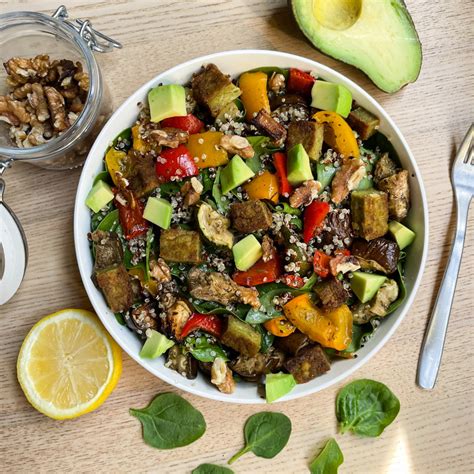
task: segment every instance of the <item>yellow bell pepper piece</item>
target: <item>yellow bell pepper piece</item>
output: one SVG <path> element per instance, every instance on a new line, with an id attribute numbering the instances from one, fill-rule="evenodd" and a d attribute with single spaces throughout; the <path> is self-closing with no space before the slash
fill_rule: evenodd
<path id="1" fill-rule="evenodd" d="M 224 134 L 221 132 L 206 131 L 207 132 L 190 135 L 188 140 L 187 147 L 190 153 L 194 158 L 198 157 L 198 161 L 195 160 L 198 168 L 202 168 L 215 167 L 227 164 L 229 160 L 227 152 L 219 146 L 221 138 Z"/>
<path id="2" fill-rule="evenodd" d="M 159 289 L 159 283 L 154 278 L 150 278 L 146 282 L 145 274 L 143 268 L 139 267 L 133 267 L 128 270 L 128 274 L 138 279 L 142 288 L 148 291 L 152 296 L 157 296 Z"/>
<path id="3" fill-rule="evenodd" d="M 117 150 L 112 147 L 107 151 L 105 158 L 106 165 L 108 171 L 111 176 L 113 183 L 117 186 L 119 186 L 119 177 L 117 173 L 123 175 L 125 171 L 125 163 L 127 155 L 126 152 Z"/>
<path id="4" fill-rule="evenodd" d="M 239 86 L 242 92 L 240 99 L 241 99 L 246 111 L 246 119 L 251 120 L 262 108 L 270 114 L 270 107 L 267 89 L 267 81 L 268 79 L 266 74 L 262 72 L 246 72 L 241 75 L 239 79 Z"/>
<path id="5" fill-rule="evenodd" d="M 273 335 L 280 337 L 286 337 L 293 333 L 297 328 L 289 322 L 288 319 L 283 316 L 281 316 L 265 322 L 263 327 Z"/>
<path id="6" fill-rule="evenodd" d="M 346 157 L 353 157 L 358 158 L 360 154 L 359 148 L 357 141 L 351 128 L 345 120 L 341 116 L 334 112 L 326 111 L 321 111 L 316 113 L 313 117 L 317 122 L 326 124 L 324 134 L 324 141 L 335 150 Z"/>
<path id="7" fill-rule="evenodd" d="M 340 351 L 345 349 L 349 346 L 352 336 L 352 314 L 347 305 L 343 305 L 333 310 L 325 311 L 315 306 L 307 292 L 291 300 L 283 306 L 283 311 L 287 319 L 303 333 L 307 335 L 310 339 L 319 343 L 323 346 L 333 348 Z"/>
<path id="8" fill-rule="evenodd" d="M 279 194 L 278 181 L 277 176 L 273 174 L 266 170 L 261 175 L 257 175 L 251 182 L 244 185 L 243 188 L 247 193 L 250 199 L 265 199 L 273 201 L 275 203 L 277 203 L 279 199 Z"/>
<path id="9" fill-rule="evenodd" d="M 131 128 L 132 133 L 132 137 L 133 143 L 132 148 L 142 153 L 145 153 L 150 150 L 150 148 L 148 144 L 143 140 L 139 134 L 139 125 L 136 125 Z"/>

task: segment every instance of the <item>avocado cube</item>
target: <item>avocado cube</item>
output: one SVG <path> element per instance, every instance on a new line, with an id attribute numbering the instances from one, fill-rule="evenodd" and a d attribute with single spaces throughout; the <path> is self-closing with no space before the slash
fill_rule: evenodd
<path id="1" fill-rule="evenodd" d="M 271 373 L 266 375 L 265 382 L 265 395 L 267 403 L 270 403 L 282 397 L 288 393 L 296 386 L 296 382 L 292 374 L 278 373 Z"/>
<path id="2" fill-rule="evenodd" d="M 183 116 L 187 115 L 186 106 L 185 90 L 183 86 L 174 84 L 156 86 L 148 94 L 148 99 L 150 111 L 150 118 L 151 122 L 159 122 L 170 117 Z"/>
<path id="3" fill-rule="evenodd" d="M 113 200 L 114 195 L 109 185 L 100 179 L 99 181 L 97 181 L 89 192 L 87 197 L 85 203 L 92 211 L 96 213 L 106 206 L 109 202 Z"/>
<path id="4" fill-rule="evenodd" d="M 160 257 L 168 262 L 187 263 L 201 263 L 201 240 L 198 232 L 178 228 L 176 229 L 169 229 L 161 231 L 160 240 Z"/>
<path id="5" fill-rule="evenodd" d="M 415 232 L 414 232 L 402 224 L 396 221 L 391 221 L 388 225 L 389 232 L 395 240 L 401 250 L 409 246 L 414 240 L 416 236 Z"/>
<path id="6" fill-rule="evenodd" d="M 153 359 L 160 356 L 166 352 L 170 348 L 175 345 L 175 342 L 169 339 L 164 335 L 152 329 L 147 329 L 146 334 L 147 338 L 139 354 L 141 358 Z"/>
<path id="7" fill-rule="evenodd" d="M 229 314 L 225 319 L 224 323 L 224 327 L 221 339 L 221 343 L 231 348 L 245 356 L 253 357 L 259 352 L 261 345 L 261 334 L 249 324 Z"/>
<path id="8" fill-rule="evenodd" d="M 221 190 L 223 194 L 225 194 L 244 183 L 255 175 L 255 173 L 245 163 L 239 155 L 235 155 L 229 163 L 221 171 L 220 178 Z"/>
<path id="9" fill-rule="evenodd" d="M 241 95 L 241 90 L 233 84 L 230 78 L 222 73 L 215 64 L 209 64 L 204 67 L 202 71 L 195 75 L 192 80 L 192 87 L 193 95 L 197 102 L 207 107 L 210 111 L 213 117 L 217 117 L 222 109 Z"/>
<path id="10" fill-rule="evenodd" d="M 387 277 L 381 275 L 357 271 L 353 272 L 351 280 L 350 279 L 351 288 L 354 293 L 362 303 L 366 303 L 372 299 L 383 284 L 386 281 Z"/>
<path id="11" fill-rule="evenodd" d="M 170 225 L 171 221 L 172 213 L 172 206 L 167 200 L 160 198 L 153 197 L 149 197 L 146 204 L 143 215 L 144 219 L 145 219 L 162 228 L 163 229 L 168 229 Z"/>
<path id="12" fill-rule="evenodd" d="M 288 151 L 287 166 L 287 176 L 289 183 L 293 186 L 297 186 L 305 181 L 313 179 L 309 157 L 302 144 L 301 143 L 294 146 Z"/>
<path id="13" fill-rule="evenodd" d="M 238 270 L 245 271 L 251 267 L 261 258 L 263 253 L 261 245 L 254 235 L 250 234 L 235 244 L 232 249 L 235 265 Z"/>
<path id="14" fill-rule="evenodd" d="M 114 265 L 114 266 L 99 270 L 95 272 L 95 277 L 98 285 L 102 291 L 109 307 L 110 307 L 113 312 L 122 312 L 127 310 L 133 303 L 133 297 L 132 288 L 129 275 L 126 270 L 123 264 Z"/>
<path id="15" fill-rule="evenodd" d="M 386 193 L 372 189 L 365 190 L 353 191 L 351 195 L 351 202 L 352 224 L 353 230 L 356 235 L 368 240 L 372 240 L 378 237 L 385 235 L 388 229 L 388 197 Z"/>
<path id="16" fill-rule="evenodd" d="M 290 122 L 288 129 L 287 142 L 286 141 L 287 150 L 289 150 L 298 144 L 302 144 L 310 159 L 316 161 L 320 159 L 324 136 L 324 124 L 313 121 L 298 121 L 296 122 Z"/>
<path id="17" fill-rule="evenodd" d="M 347 121 L 351 128 L 357 132 L 362 140 L 366 140 L 372 136 L 376 132 L 379 125 L 380 121 L 377 117 L 365 109 L 360 106 L 351 111 L 347 119 Z"/>
<path id="18" fill-rule="evenodd" d="M 343 117 L 347 117 L 349 115 L 352 105 L 352 94 L 344 85 L 318 80 L 313 84 L 312 91 L 312 99 L 311 106 L 318 109 L 326 111 L 332 111 L 337 113 Z"/>

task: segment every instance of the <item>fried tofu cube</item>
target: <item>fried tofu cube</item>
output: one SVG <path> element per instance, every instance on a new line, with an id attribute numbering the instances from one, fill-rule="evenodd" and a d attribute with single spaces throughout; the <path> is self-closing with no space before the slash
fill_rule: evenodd
<path id="1" fill-rule="evenodd" d="M 295 122 L 290 122 L 288 129 L 287 143 L 286 144 L 287 150 L 289 150 L 294 146 L 298 144 L 302 144 L 310 159 L 317 161 L 320 157 L 324 138 L 324 124 L 318 123 L 314 121 L 297 121 Z"/>
<path id="2" fill-rule="evenodd" d="M 210 111 L 213 117 L 217 117 L 222 109 L 241 95 L 241 90 L 233 83 L 229 77 L 225 75 L 213 64 L 208 64 L 197 74 L 192 78 L 192 90 L 195 100 L 202 105 L 206 106 Z"/>
<path id="3" fill-rule="evenodd" d="M 177 229 L 169 229 L 161 231 L 160 240 L 160 257 L 168 262 L 187 263 L 199 263 L 202 261 L 201 254 L 201 239 L 198 232 L 175 228 Z"/>
<path id="4" fill-rule="evenodd" d="M 386 234 L 388 230 L 388 195 L 384 192 L 372 189 L 351 192 L 351 201 L 352 225 L 355 234 L 367 240 L 371 240 Z"/>
<path id="5" fill-rule="evenodd" d="M 95 274 L 96 281 L 103 293 L 108 305 L 113 312 L 122 312 L 127 310 L 133 303 L 133 293 L 129 275 L 126 270 L 124 264 L 114 265 L 114 266 L 99 270 Z"/>
<path id="6" fill-rule="evenodd" d="M 272 214 L 265 203 L 259 200 L 251 200 L 249 201 L 239 202 L 232 205 L 231 209 L 232 227 L 240 232 L 248 234 L 261 230 L 265 230 L 269 229 L 272 223 Z"/>
<path id="7" fill-rule="evenodd" d="M 304 347 L 295 356 L 288 359 L 285 364 L 285 367 L 288 372 L 292 374 L 298 384 L 306 383 L 318 376 L 323 374 L 330 370 L 330 362 L 328 357 L 319 345 Z"/>
<path id="8" fill-rule="evenodd" d="M 362 140 L 366 140 L 375 134 L 380 123 L 380 120 L 374 115 L 365 109 L 359 106 L 352 111 L 349 115 L 347 119 L 348 124 L 357 132 Z"/>
<path id="9" fill-rule="evenodd" d="M 131 173 L 129 177 L 129 187 L 134 193 L 137 198 L 140 198 L 146 196 L 159 186 L 160 183 L 156 174 L 155 167 L 155 160 L 151 154 L 142 155 L 138 152 L 132 151 L 129 155 L 131 158 Z"/>

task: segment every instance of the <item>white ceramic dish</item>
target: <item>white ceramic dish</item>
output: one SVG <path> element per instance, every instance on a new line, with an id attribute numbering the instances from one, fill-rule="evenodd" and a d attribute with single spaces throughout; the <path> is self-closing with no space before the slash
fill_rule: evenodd
<path id="1" fill-rule="evenodd" d="M 111 335 L 129 355 L 150 372 L 168 383 L 191 393 L 212 399 L 238 403 L 260 403 L 264 402 L 257 394 L 256 383 L 238 383 L 235 392 L 230 395 L 223 395 L 200 375 L 194 380 L 189 380 L 164 366 L 164 357 L 152 361 L 140 359 L 139 352 L 142 343 L 127 327 L 119 325 L 100 293 L 91 281 L 93 264 L 87 234 L 90 230 L 90 213 L 84 203 L 95 176 L 102 168 L 102 162 L 105 150 L 116 135 L 135 122 L 138 112 L 137 103 L 146 100 L 147 91 L 159 83 L 186 83 L 194 72 L 198 71 L 202 64 L 213 62 L 225 73 L 236 75 L 253 68 L 265 66 L 293 67 L 314 71 L 326 80 L 343 84 L 349 88 L 357 102 L 380 118 L 380 131 L 390 139 L 400 157 L 403 167 L 409 171 L 412 202 L 408 223 L 417 235 L 415 242 L 410 246 L 405 270 L 408 296 L 403 305 L 383 322 L 373 338 L 358 351 L 358 358 L 334 361 L 330 371 L 308 383 L 296 386 L 282 401 L 298 398 L 326 388 L 347 377 L 369 360 L 388 340 L 406 315 L 414 299 L 424 269 L 428 246 L 428 212 L 425 192 L 418 167 L 412 154 L 400 131 L 380 105 L 362 89 L 353 82 L 330 68 L 302 57 L 273 51 L 242 50 L 218 53 L 194 59 L 160 74 L 140 88 L 123 103 L 108 121 L 93 145 L 84 166 L 77 191 L 74 220 L 74 235 L 77 260 L 84 286 L 95 310 Z"/>

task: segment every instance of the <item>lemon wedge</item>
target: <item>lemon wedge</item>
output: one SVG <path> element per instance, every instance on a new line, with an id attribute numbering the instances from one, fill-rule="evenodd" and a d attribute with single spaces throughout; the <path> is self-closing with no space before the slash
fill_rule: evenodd
<path id="1" fill-rule="evenodd" d="M 121 350 L 108 334 L 94 314 L 84 310 L 66 309 L 45 317 L 35 324 L 26 337 L 21 347 L 17 363 L 17 376 L 22 389 L 31 405 L 44 414 L 55 419 L 75 418 L 96 409 L 105 401 L 117 384 L 122 370 Z"/>

